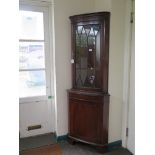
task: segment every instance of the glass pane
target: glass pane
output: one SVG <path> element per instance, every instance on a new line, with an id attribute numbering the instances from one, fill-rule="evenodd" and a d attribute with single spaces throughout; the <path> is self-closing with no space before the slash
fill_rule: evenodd
<path id="1" fill-rule="evenodd" d="M 86 69 L 87 67 L 87 35 L 84 27 L 82 26 L 78 26 L 76 32 L 76 68 L 82 68 Z M 80 29 L 81 31 L 81 32 L 79 35 L 78 32 Z"/>
<path id="2" fill-rule="evenodd" d="M 93 36 L 94 36 L 93 26 L 92 28 L 91 26 L 90 34 L 88 35 Z"/>
<path id="3" fill-rule="evenodd" d="M 77 29 L 78 34 L 80 35 L 82 31 L 83 27 L 84 26 L 78 26 Z"/>
<path id="4" fill-rule="evenodd" d="M 76 33 L 76 52 L 75 56 L 76 70 L 75 75 L 76 73 L 76 86 L 79 88 L 83 87 L 96 88 L 100 87 L 100 68 L 100 44 L 100 26 L 98 25 L 85 25 L 83 26 L 77 26 Z"/>
<path id="5" fill-rule="evenodd" d="M 20 39 L 35 39 L 42 40 L 44 39 L 44 35 L 43 20 L 43 13 L 41 12 L 24 11 L 23 11 L 21 11 L 19 12 L 20 16 L 20 34 L 19 32 L 20 36 L 19 35 Z"/>
<path id="6" fill-rule="evenodd" d="M 91 28 L 91 26 L 87 25 L 84 26 L 87 36 L 88 36 L 90 32 Z"/>
<path id="7" fill-rule="evenodd" d="M 87 38 L 86 31 L 83 29 L 85 28 L 83 28 L 81 36 L 81 47 L 87 47 Z"/>
<path id="8" fill-rule="evenodd" d="M 19 45 L 19 69 L 32 69 L 45 68 L 45 64 L 44 47 L 44 43 L 42 42 L 20 42 Z"/>
<path id="9" fill-rule="evenodd" d="M 87 69 L 77 69 L 76 72 L 76 81 L 77 87 L 83 87 L 84 86 L 87 75 Z"/>
<path id="10" fill-rule="evenodd" d="M 19 73 L 20 88 L 20 92 L 19 93 L 20 97 L 26 97 L 39 96 L 46 95 L 46 84 L 45 75 L 45 71 L 23 71 Z"/>
<path id="11" fill-rule="evenodd" d="M 99 31 L 99 25 L 95 25 L 94 28 L 94 34 L 96 37 Z"/>
<path id="12" fill-rule="evenodd" d="M 76 71 L 76 83 L 77 87 L 81 87 L 83 84 L 81 77 L 81 72 L 78 68 Z"/>
<path id="13" fill-rule="evenodd" d="M 100 61 L 101 56 L 100 52 L 101 54 L 100 49 L 100 32 L 98 32 L 96 38 L 96 65 L 95 63 L 96 69 L 96 73 L 95 71 L 96 79 L 95 77 L 96 81 L 95 80 L 96 84 L 96 87 L 100 87 L 101 86 L 100 82 L 101 84 L 100 71 L 100 65 L 101 61 L 100 63 L 101 59 Z"/>

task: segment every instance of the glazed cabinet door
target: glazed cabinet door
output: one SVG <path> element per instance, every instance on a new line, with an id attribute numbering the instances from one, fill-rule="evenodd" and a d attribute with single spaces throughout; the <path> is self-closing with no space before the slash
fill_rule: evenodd
<path id="1" fill-rule="evenodd" d="M 78 25 L 74 25 L 75 41 L 75 52 L 74 56 L 75 64 L 75 84 L 76 88 L 100 88 L 101 84 L 101 74 L 100 69 L 101 71 L 100 64 L 101 64 L 100 61 L 101 54 L 100 49 L 100 41 L 101 41 L 100 37 L 101 29 L 101 25 L 99 24 L 90 24 L 82 25 L 76 24 Z"/>

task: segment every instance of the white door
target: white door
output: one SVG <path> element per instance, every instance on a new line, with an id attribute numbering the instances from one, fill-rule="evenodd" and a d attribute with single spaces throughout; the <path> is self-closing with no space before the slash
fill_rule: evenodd
<path id="1" fill-rule="evenodd" d="M 48 11 L 48 7 L 42 6 L 20 5 L 20 9 L 19 14 L 20 21 L 19 46 L 19 86 L 20 84 L 19 93 L 19 99 L 20 107 L 19 115 L 20 123 L 19 121 L 20 133 L 20 137 L 25 137 L 52 132 L 53 132 L 52 119 L 52 108 L 51 85 L 50 81 L 51 75 L 50 69 L 51 70 L 49 46 L 49 26 L 48 28 L 49 22 Z M 38 128 L 39 129 L 33 129 Z"/>
<path id="2" fill-rule="evenodd" d="M 131 43 L 131 54 L 130 71 L 130 75 L 129 92 L 129 97 L 128 114 L 128 129 L 127 146 L 128 150 L 134 154 L 135 154 L 135 29 L 134 14 L 134 10 L 133 12 L 133 17 L 132 30 L 131 34 L 132 32 Z M 133 7 L 134 9 L 134 6 Z"/>

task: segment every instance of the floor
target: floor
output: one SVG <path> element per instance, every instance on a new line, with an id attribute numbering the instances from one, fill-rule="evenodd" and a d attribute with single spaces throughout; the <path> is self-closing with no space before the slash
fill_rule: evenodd
<path id="1" fill-rule="evenodd" d="M 21 150 L 20 155 L 62 155 L 61 148 L 60 150 L 60 145 L 58 144 L 53 144 L 51 145 L 50 145 L 34 149 L 26 150 L 27 151 L 22 151 Z"/>
<path id="2" fill-rule="evenodd" d="M 95 148 L 89 145 L 81 144 L 83 143 L 78 143 L 74 145 L 72 145 L 65 141 L 61 142 L 59 142 L 60 146 L 60 150 L 62 153 L 62 155 L 103 155 L 103 153 L 99 153 Z M 47 145 L 56 144 L 56 139 L 54 135 L 44 135 L 42 136 L 32 137 L 28 138 L 20 139 L 20 143 L 19 147 L 20 149 L 20 153 L 23 150 L 28 150 L 33 148 L 37 148 L 43 146 L 45 146 L 46 148 Z M 105 155 L 132 155 L 129 151 L 123 148 L 119 148 L 117 149 L 112 151 L 104 154 Z M 43 150 L 41 154 L 37 153 L 39 155 L 47 155 L 49 154 L 45 152 Z M 25 154 L 28 155 L 32 155 L 30 154 Z"/>
<path id="3" fill-rule="evenodd" d="M 57 142 L 56 139 L 55 135 L 51 133 L 52 134 L 49 134 L 37 136 L 25 138 L 20 139 L 19 142 L 19 149 L 20 151 L 25 150 L 31 149 L 33 148 L 37 148 L 43 146 L 49 145 L 51 144 L 55 144 Z"/>
<path id="4" fill-rule="evenodd" d="M 70 144 L 66 142 L 64 143 L 65 142 L 61 143 L 61 147 L 63 155 L 104 155 L 102 154 L 104 153 L 99 153 L 95 148 L 91 147 L 88 145 L 78 144 L 74 145 L 70 145 Z M 105 155 L 132 155 L 128 150 L 123 148 L 119 148 L 119 149 L 114 150 L 110 152 L 104 154 Z"/>

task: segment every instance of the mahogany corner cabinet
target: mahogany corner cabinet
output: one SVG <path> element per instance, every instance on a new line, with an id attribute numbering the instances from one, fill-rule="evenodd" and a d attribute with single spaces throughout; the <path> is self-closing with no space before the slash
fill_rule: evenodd
<path id="1" fill-rule="evenodd" d="M 108 143 L 108 133 L 109 111 L 109 100 L 110 96 L 108 92 L 108 81 L 109 59 L 109 39 L 110 17 L 110 12 L 98 12 L 96 13 L 91 13 L 87 14 L 75 15 L 70 17 L 71 23 L 71 49 L 72 81 L 72 89 L 68 90 L 69 114 L 69 133 L 68 137 L 70 142 L 81 142 L 101 147 L 101 148 L 105 149 Z"/>

